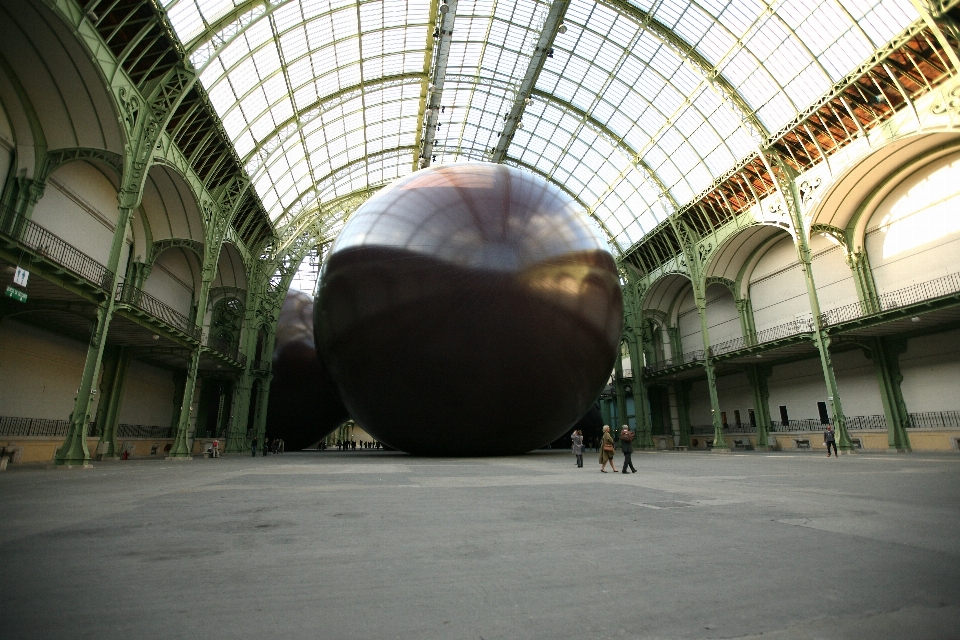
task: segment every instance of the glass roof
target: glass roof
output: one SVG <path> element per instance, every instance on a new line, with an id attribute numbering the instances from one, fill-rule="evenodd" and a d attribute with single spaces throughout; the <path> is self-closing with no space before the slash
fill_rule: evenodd
<path id="1" fill-rule="evenodd" d="M 626 249 L 678 207 L 689 202 L 740 161 L 756 152 L 764 135 L 779 129 L 919 16 L 909 0 L 570 0 L 550 55 L 545 61 L 504 160 L 553 180 L 577 200 L 605 227 L 614 248 Z M 436 44 L 435 31 L 442 16 L 439 0 L 162 0 L 165 8 L 270 215 L 278 225 L 323 210 L 324 202 L 377 188 L 416 169 Z M 436 163 L 490 159 L 532 60 L 552 2 L 531 0 L 458 0 L 432 152 Z"/>

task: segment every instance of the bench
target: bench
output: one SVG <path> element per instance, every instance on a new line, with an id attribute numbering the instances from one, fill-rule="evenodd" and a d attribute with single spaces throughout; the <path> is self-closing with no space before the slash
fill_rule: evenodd
<path id="1" fill-rule="evenodd" d="M 687 451 L 689 447 L 681 445 L 673 446 L 673 450 L 678 451 Z"/>
<path id="2" fill-rule="evenodd" d="M 751 443 L 749 438 L 742 438 L 738 439 L 733 439 L 734 449 L 739 450 L 753 450 L 754 448 Z"/>
<path id="3" fill-rule="evenodd" d="M 794 444 L 794 449 L 811 449 L 811 443 L 809 438 L 793 438 Z"/>

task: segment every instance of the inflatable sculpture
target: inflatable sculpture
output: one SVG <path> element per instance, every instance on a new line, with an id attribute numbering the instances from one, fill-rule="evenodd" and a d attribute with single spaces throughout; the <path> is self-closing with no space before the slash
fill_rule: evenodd
<path id="1" fill-rule="evenodd" d="M 330 251 L 322 271 L 315 315 L 317 348 L 352 418 L 372 435 L 395 448 L 415 454 L 460 456 L 518 454 L 554 441 L 583 416 L 604 387 L 618 354 L 623 306 L 616 263 L 579 208 L 560 189 L 531 174 L 503 165 L 467 163 L 420 170 L 395 182 L 362 205 L 347 222 Z"/>

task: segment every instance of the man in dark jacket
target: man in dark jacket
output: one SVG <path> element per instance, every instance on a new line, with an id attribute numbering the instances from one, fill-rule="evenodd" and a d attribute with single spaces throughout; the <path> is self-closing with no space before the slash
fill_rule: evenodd
<path id="1" fill-rule="evenodd" d="M 621 450 L 624 455 L 624 460 L 622 464 L 622 473 L 626 474 L 628 466 L 631 470 L 634 474 L 636 471 L 632 462 L 632 454 L 633 450 L 632 446 L 632 442 L 635 437 L 634 432 L 630 431 L 628 425 L 624 425 L 619 435 Z"/>

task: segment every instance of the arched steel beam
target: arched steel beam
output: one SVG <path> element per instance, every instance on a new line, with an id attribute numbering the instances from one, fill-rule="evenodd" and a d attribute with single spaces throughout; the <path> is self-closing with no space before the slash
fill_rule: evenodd
<path id="1" fill-rule="evenodd" d="M 515 101 L 507 115 L 503 131 L 491 156 L 491 161 L 499 163 L 504 160 L 531 93 L 535 86 L 569 5 L 570 0 L 553 0 L 538 40 L 520 84 Z"/>

